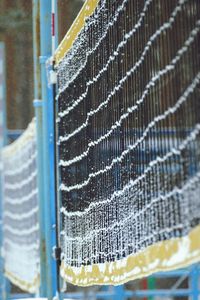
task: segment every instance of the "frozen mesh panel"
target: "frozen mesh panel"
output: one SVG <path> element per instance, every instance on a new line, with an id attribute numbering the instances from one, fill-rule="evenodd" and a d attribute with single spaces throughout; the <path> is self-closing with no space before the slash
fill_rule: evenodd
<path id="1" fill-rule="evenodd" d="M 38 211 L 38 189 L 37 185 L 36 146 L 36 127 L 34 119 L 22 135 L 22 136 L 10 145 L 5 147 L 2 154 L 3 168 L 3 216 L 4 246 L 3 245 L 5 264 L 5 268 L 6 276 L 15 284 L 21 288 L 30 292 L 36 292 L 39 284 L 39 234 Z"/>
<path id="2" fill-rule="evenodd" d="M 120 283 L 149 274 L 158 270 L 165 270 L 185 266 L 200 259 L 200 245 L 197 237 L 200 231 L 200 53 L 200 2 L 195 0 L 116 0 L 100 0 L 93 12 L 87 19 L 70 47 L 66 47 L 63 55 L 58 57 L 62 47 L 56 51 L 58 83 L 58 92 L 57 96 L 58 114 L 57 118 L 61 206 L 61 222 L 62 276 L 68 281 L 80 285 Z M 73 34 L 78 22 L 79 16 L 68 35 Z M 90 5 L 88 0 L 85 7 Z"/>

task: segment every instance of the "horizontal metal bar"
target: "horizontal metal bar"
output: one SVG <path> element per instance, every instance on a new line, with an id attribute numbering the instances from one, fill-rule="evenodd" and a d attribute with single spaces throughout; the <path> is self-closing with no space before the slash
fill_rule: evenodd
<path id="1" fill-rule="evenodd" d="M 23 299 L 32 298 L 35 296 L 32 294 L 25 294 L 19 293 L 21 294 L 11 294 L 8 299 L 8 300 Z"/>
<path id="2" fill-rule="evenodd" d="M 16 130 L 13 130 L 7 129 L 6 134 L 7 132 L 7 137 L 13 139 L 15 139 L 19 137 L 24 131 L 25 130 L 18 130 L 20 129 Z"/>
<path id="3" fill-rule="evenodd" d="M 39 58 L 40 64 L 45 64 L 48 58 L 49 60 L 50 56 L 50 55 L 46 56 L 40 56 Z"/>
<path id="4" fill-rule="evenodd" d="M 115 294 L 111 291 L 112 292 L 108 292 L 104 291 L 106 292 L 91 292 L 85 293 L 81 292 L 69 293 L 64 294 L 63 297 L 64 300 L 79 299 L 85 299 L 86 295 L 88 300 L 91 299 L 100 299 L 104 298 L 105 299 L 115 296 Z"/>
<path id="5" fill-rule="evenodd" d="M 144 290 L 130 291 L 126 291 L 125 293 L 126 297 L 133 297 L 133 296 L 141 298 L 145 297 L 158 296 L 173 296 L 178 297 L 187 296 L 191 296 L 193 293 L 193 291 L 189 289 L 167 289 L 156 289 L 154 290 Z"/>
<path id="6" fill-rule="evenodd" d="M 157 289 L 153 290 L 139 290 L 135 291 L 125 290 L 123 295 L 127 298 L 132 297 L 138 297 L 140 298 L 154 296 L 173 296 L 177 297 L 190 296 L 193 294 L 193 291 L 189 289 L 179 289 L 175 290 L 165 289 Z M 97 299 L 114 297 L 115 295 L 113 291 L 109 291 L 111 292 L 100 292 L 94 293 L 96 292 L 90 292 L 86 294 L 88 300 L 94 298 L 94 297 Z M 63 299 L 80 299 L 84 298 L 85 294 L 82 292 L 78 292 L 80 293 L 70 293 L 64 294 Z M 200 295 L 200 291 L 198 291 L 199 293 Z"/>
<path id="7" fill-rule="evenodd" d="M 43 101 L 39 99 L 34 99 L 33 101 L 33 105 L 35 108 L 38 107 L 42 107 L 43 105 Z"/>
<path id="8" fill-rule="evenodd" d="M 176 270 L 178 271 L 162 272 L 156 273 L 151 275 L 150 277 L 157 278 L 162 278 L 160 279 L 165 278 L 178 277 L 190 275 L 191 271 L 192 270 Z"/>
<path id="9" fill-rule="evenodd" d="M 199 274 L 200 276 L 200 266 L 198 265 L 193 265 L 191 266 L 186 269 L 181 269 L 165 272 L 159 272 L 151 275 L 150 277 L 157 278 L 167 278 L 171 277 L 188 276 L 186 275 L 190 276 L 193 271 L 194 267 L 195 267 L 195 268 Z"/>

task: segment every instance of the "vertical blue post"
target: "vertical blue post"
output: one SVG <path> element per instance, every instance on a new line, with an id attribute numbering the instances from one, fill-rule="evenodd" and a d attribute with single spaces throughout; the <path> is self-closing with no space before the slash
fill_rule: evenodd
<path id="1" fill-rule="evenodd" d="M 40 282 L 39 295 L 44 298 L 47 294 L 46 270 L 47 259 L 46 254 L 46 240 L 45 236 L 46 232 L 45 221 L 44 214 L 45 216 L 44 190 L 44 183 L 43 160 L 43 135 L 42 112 L 42 101 L 36 99 L 35 98 L 34 103 L 36 122 L 37 145 L 37 162 L 38 170 L 37 181 L 39 193 L 39 216 L 40 232 L 39 230 L 40 236 Z"/>
<path id="2" fill-rule="evenodd" d="M 34 99 L 41 99 L 41 81 L 40 64 L 39 60 L 40 52 L 40 0 L 32 0 L 32 9 L 33 29 L 33 57 L 34 77 Z"/>
<path id="3" fill-rule="evenodd" d="M 37 162 L 38 172 L 37 181 L 39 193 L 39 212 L 40 236 L 40 279 L 39 296 L 43 297 L 47 296 L 46 269 L 47 259 L 46 255 L 45 222 L 44 214 L 45 210 L 44 195 L 44 183 L 43 160 L 43 140 L 44 136 L 43 134 L 42 111 L 41 90 L 41 77 L 39 55 L 40 57 L 40 0 L 32 0 L 33 37 L 33 52 L 34 74 L 34 99 L 33 104 L 35 109 L 36 125 L 37 147 Z"/>
<path id="4" fill-rule="evenodd" d="M 7 144 L 7 125 L 6 118 L 6 81 L 5 58 L 6 57 L 5 52 L 5 46 L 3 42 L 0 42 L 0 147 L 2 147 Z"/>
<path id="5" fill-rule="evenodd" d="M 120 286 L 115 286 L 113 287 L 114 291 L 114 295 L 113 300 L 125 300 L 126 296 L 124 288 L 124 285 L 118 285 Z"/>
<path id="6" fill-rule="evenodd" d="M 6 115 L 6 86 L 5 73 L 6 75 L 5 68 L 5 47 L 3 42 L 0 42 L 0 150 L 6 145 L 7 141 L 7 136 Z M 3 242 L 3 232 L 2 228 L 3 224 L 3 202 L 2 204 L 3 199 L 2 190 L 2 166 L 1 164 L 0 171 L 0 299 L 7 299 L 9 295 L 10 285 L 8 281 L 6 279 L 4 275 L 4 262 L 1 251 L 2 250 Z"/>
<path id="7" fill-rule="evenodd" d="M 199 267 L 198 265 L 194 265 L 191 269 L 190 277 L 189 278 L 190 284 L 191 296 L 191 300 L 198 300 L 199 298 Z"/>
<path id="8" fill-rule="evenodd" d="M 52 300 L 56 296 L 58 287 L 57 286 L 57 269 L 56 262 L 53 258 L 52 254 L 52 250 L 56 243 L 56 219 L 55 186 L 55 180 L 54 167 L 55 163 L 54 142 L 54 128 L 53 105 L 53 88 L 48 86 L 46 64 L 47 59 L 51 56 L 51 0 L 40 0 L 40 51 L 41 75 L 43 110 L 42 116 L 43 118 L 43 161 L 44 183 L 44 209 L 45 229 L 45 243 L 44 245 L 46 253 L 46 280 L 47 296 L 49 300 Z"/>
<path id="9" fill-rule="evenodd" d="M 5 299 L 5 286 L 4 269 L 4 265 L 3 260 L 2 253 L 3 237 L 3 232 L 2 228 L 3 224 L 2 215 L 2 207 L 3 209 L 2 200 L 2 187 L 0 183 L 0 299 Z M 0 173 L 0 177 L 1 179 L 1 175 Z M 1 170 L 0 172 L 2 172 Z"/>

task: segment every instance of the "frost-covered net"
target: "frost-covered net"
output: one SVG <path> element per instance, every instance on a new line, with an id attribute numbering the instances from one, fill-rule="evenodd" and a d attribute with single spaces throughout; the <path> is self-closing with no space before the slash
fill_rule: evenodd
<path id="1" fill-rule="evenodd" d="M 3 163 L 3 213 L 4 249 L 5 268 L 6 274 L 12 282 L 22 288 L 31 292 L 35 292 L 38 286 L 39 274 L 39 235 L 38 212 L 38 197 L 37 178 L 36 155 L 36 140 L 35 121 L 34 119 L 27 129 L 18 140 L 3 149 L 2 157 Z"/>
<path id="2" fill-rule="evenodd" d="M 57 96 L 59 111 L 57 120 L 59 137 L 58 142 L 59 152 L 60 186 L 62 207 L 61 212 L 61 244 L 64 277 L 68 280 L 82 285 L 93 283 L 118 283 L 141 275 L 140 270 L 132 274 L 112 275 L 113 270 L 106 263 L 123 261 L 131 255 L 135 255 L 158 243 L 187 236 L 200 225 L 200 49 L 200 2 L 195 0 L 106 0 L 100 0 L 94 14 L 89 18 L 71 48 L 57 66 L 59 92 Z M 167 268 L 173 268 L 179 263 L 183 265 L 198 258 L 188 247 Z M 165 253 L 160 261 L 154 262 L 153 270 L 168 266 L 164 264 Z M 99 264 L 99 273 L 90 267 Z M 146 256 L 146 274 L 148 273 L 148 256 Z M 118 269 L 125 266 L 118 264 Z"/>

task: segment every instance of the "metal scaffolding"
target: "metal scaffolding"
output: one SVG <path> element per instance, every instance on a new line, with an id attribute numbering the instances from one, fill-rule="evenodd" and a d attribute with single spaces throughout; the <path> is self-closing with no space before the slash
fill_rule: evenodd
<path id="1" fill-rule="evenodd" d="M 37 129 L 37 139 L 38 163 L 39 171 L 38 182 L 40 197 L 39 209 L 40 229 L 40 273 L 41 277 L 40 284 L 39 296 L 48 298 L 49 300 L 54 299 L 86 299 L 84 289 L 80 292 L 61 292 L 60 286 L 61 280 L 57 268 L 57 263 L 52 254 L 53 249 L 56 245 L 56 205 L 55 174 L 54 169 L 56 156 L 55 152 L 54 129 L 54 86 L 48 84 L 46 68 L 46 64 L 52 53 L 51 17 L 52 7 L 51 1 L 47 0 L 33 0 L 33 38 L 34 60 L 34 104 Z M 129 290 L 124 285 L 103 287 L 97 292 L 87 292 L 87 299 L 104 299 L 123 300 L 136 297 L 154 299 L 154 297 L 178 297 L 180 298 L 187 297 L 192 300 L 198 300 L 200 295 L 199 283 L 200 279 L 200 269 L 199 265 L 193 265 L 187 269 L 155 274 L 151 276 L 155 281 L 159 278 L 176 278 L 176 282 L 171 288 L 165 289 L 149 288 L 145 289 Z M 37 296 L 28 294 L 14 294 L 10 293 L 10 285 L 4 276 L 3 267 L 3 259 L 0 254 L 0 299 L 5 300 L 28 298 Z M 4 132 L 6 133 L 5 140 L 14 139 L 20 135 L 22 131 L 8 131 L 4 125 Z M 2 209 L 0 209 L 0 246 L 2 246 Z M 178 288 L 185 278 L 188 278 L 188 288 Z M 37 24 L 40 17 L 40 28 Z M 4 116 L 6 110 L 4 106 Z"/>

